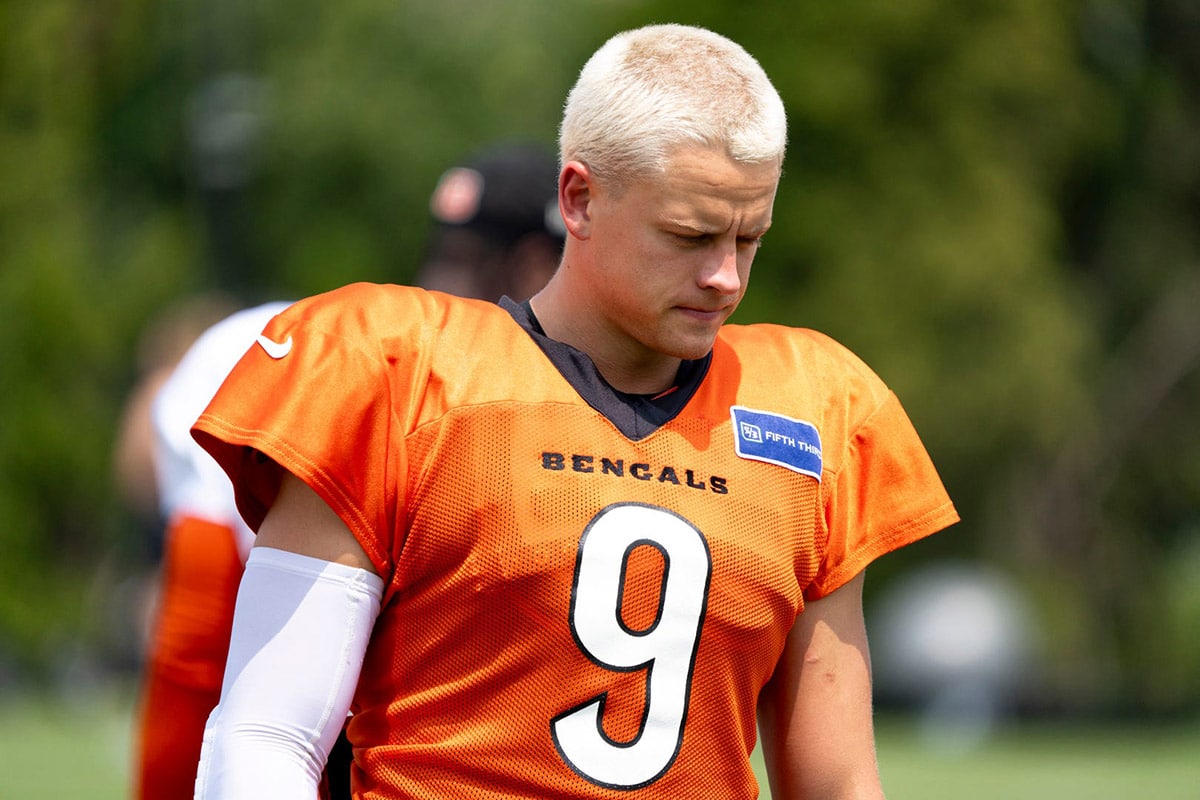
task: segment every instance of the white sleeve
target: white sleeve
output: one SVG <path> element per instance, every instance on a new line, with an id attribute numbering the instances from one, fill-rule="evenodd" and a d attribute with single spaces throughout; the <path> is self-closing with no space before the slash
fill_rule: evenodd
<path id="1" fill-rule="evenodd" d="M 257 547 L 251 550 L 239 592 L 221 697 L 206 725 L 196 784 L 196 800 L 220 798 L 315 798 L 325 760 L 343 725 L 352 700 L 370 633 L 380 608 L 383 586 L 381 578 L 367 571 L 271 548 Z"/>
<path id="2" fill-rule="evenodd" d="M 235 533 L 243 560 L 253 543 L 253 534 L 240 517 L 229 480 L 217 462 L 192 439 L 190 429 L 234 366 L 251 346 L 269 320 L 289 306 L 288 302 L 275 302 L 239 311 L 210 327 L 192 344 L 156 395 L 152 409 L 154 460 L 157 487 L 162 515 L 167 520 L 180 515 L 188 515 L 230 527 Z"/>

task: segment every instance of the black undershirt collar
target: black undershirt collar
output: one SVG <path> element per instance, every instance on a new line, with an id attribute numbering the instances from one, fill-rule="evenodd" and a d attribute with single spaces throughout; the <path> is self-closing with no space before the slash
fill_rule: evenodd
<path id="1" fill-rule="evenodd" d="M 548 337 L 534 313 L 529 300 L 519 304 L 504 296 L 499 303 L 530 336 L 563 376 L 591 407 L 611 421 L 623 435 L 635 442 L 644 438 L 672 419 L 684 408 L 704 379 L 711 361 L 711 352 L 700 359 L 682 361 L 672 388 L 655 395 L 631 394 L 615 389 L 600 374 L 590 357 L 576 348 Z"/>

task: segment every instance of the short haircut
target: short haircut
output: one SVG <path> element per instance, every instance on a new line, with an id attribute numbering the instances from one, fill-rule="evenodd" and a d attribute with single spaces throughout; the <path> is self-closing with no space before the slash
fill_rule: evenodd
<path id="1" fill-rule="evenodd" d="M 786 113 L 781 99 L 759 62 L 737 43 L 706 29 L 674 24 L 644 26 L 612 37 L 588 59 L 566 101 L 559 139 L 561 163 L 573 160 L 584 162 L 599 180 L 621 185 L 638 177 L 662 172 L 675 149 L 692 144 L 722 148 L 734 160 L 745 163 L 782 162 L 787 140 Z"/>

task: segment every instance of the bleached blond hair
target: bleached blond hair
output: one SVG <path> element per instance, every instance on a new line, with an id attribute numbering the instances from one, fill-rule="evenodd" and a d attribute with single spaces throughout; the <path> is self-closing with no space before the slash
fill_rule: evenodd
<path id="1" fill-rule="evenodd" d="M 740 45 L 707 29 L 675 24 L 650 25 L 618 34 L 601 46 L 586 63 L 567 98 L 559 134 L 561 161 L 580 160 L 599 178 L 620 185 L 632 179 L 662 172 L 676 147 L 693 144 L 721 148 L 736 161 L 756 164 L 783 160 L 787 136 L 786 114 L 781 98 L 758 61 Z"/>

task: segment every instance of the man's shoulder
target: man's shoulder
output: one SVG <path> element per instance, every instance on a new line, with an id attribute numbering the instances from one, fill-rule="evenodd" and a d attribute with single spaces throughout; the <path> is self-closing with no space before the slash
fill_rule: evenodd
<path id="1" fill-rule="evenodd" d="M 415 286 L 382 283 L 354 282 L 308 297 L 293 304 L 293 312 L 311 315 L 336 316 L 347 313 L 371 313 L 376 310 L 390 311 L 407 307 L 415 310 L 437 305 L 444 300 L 457 301 L 461 299 L 435 292 L 430 292 Z"/>
<path id="2" fill-rule="evenodd" d="M 827 370 L 874 376 L 872 369 L 847 346 L 825 333 L 809 328 L 795 327 L 772 323 L 724 325 L 718 338 L 718 345 L 727 348 L 741 360 L 796 367 L 801 366 L 809 370 Z"/>
<path id="3" fill-rule="evenodd" d="M 833 418 L 860 418 L 874 412 L 890 395 L 890 389 L 874 370 L 846 346 L 824 333 L 810 329 L 763 323 L 725 326 L 714 348 L 712 375 L 718 383 L 736 388 L 739 403 L 811 420 Z"/>
<path id="4" fill-rule="evenodd" d="M 447 327 L 453 322 L 494 317 L 505 319 L 509 316 L 493 304 L 406 285 L 357 282 L 306 298 L 292 305 L 284 316 L 286 325 L 300 324 L 344 337 L 386 338 L 413 333 L 423 329 Z"/>

